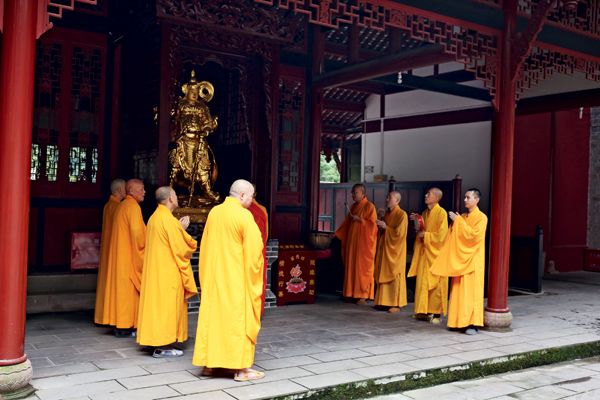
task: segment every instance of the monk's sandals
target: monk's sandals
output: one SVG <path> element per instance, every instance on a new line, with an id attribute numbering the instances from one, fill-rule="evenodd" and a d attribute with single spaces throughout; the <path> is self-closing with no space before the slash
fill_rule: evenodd
<path id="1" fill-rule="evenodd" d="M 158 349 L 155 349 L 152 356 L 155 358 L 163 358 L 178 357 L 183 356 L 183 351 L 178 349 L 162 349 L 156 348 Z"/>

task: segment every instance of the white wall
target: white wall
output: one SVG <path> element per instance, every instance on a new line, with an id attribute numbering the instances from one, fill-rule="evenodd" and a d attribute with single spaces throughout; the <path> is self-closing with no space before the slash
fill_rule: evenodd
<path id="1" fill-rule="evenodd" d="M 407 130 L 365 134 L 362 138 L 363 154 L 363 179 L 368 182 L 373 181 L 373 175 L 382 173 L 393 177 L 398 181 L 452 180 L 458 173 L 463 179 L 463 189 L 478 187 L 482 192 L 481 208 L 485 211 L 489 210 L 491 131 L 491 122 L 478 122 L 467 124 L 440 126 Z M 373 166 L 374 174 L 364 173 L 366 166 Z"/>

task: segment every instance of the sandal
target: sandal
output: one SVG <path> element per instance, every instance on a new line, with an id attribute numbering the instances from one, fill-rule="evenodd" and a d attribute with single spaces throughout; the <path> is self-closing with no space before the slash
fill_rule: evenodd
<path id="1" fill-rule="evenodd" d="M 203 376 L 208 377 L 212 377 L 214 374 L 213 368 L 204 367 L 200 375 Z"/>
<path id="2" fill-rule="evenodd" d="M 159 348 L 155 349 L 152 356 L 155 358 L 163 358 L 178 357 L 183 356 L 183 352 L 182 350 L 174 349 L 157 349 Z"/>
<path id="3" fill-rule="evenodd" d="M 260 379 L 264 377 L 265 376 L 264 372 L 251 369 L 246 369 L 248 370 L 239 371 L 235 373 L 234 378 L 235 381 L 247 381 Z"/>

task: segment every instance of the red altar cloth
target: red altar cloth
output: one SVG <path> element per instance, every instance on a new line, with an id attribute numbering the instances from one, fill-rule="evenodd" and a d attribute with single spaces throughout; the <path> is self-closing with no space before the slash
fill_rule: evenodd
<path id="1" fill-rule="evenodd" d="M 303 245 L 279 245 L 278 279 L 276 295 L 278 307 L 289 303 L 303 302 L 308 303 L 314 303 L 315 299 L 316 259 L 328 258 L 330 254 L 330 250 L 316 250 L 308 249 Z"/>

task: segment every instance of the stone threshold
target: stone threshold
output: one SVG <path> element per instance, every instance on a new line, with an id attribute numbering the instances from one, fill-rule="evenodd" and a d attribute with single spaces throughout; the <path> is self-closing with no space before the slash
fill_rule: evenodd
<path id="1" fill-rule="evenodd" d="M 516 354 L 463 363 L 442 367 L 404 373 L 373 379 L 369 379 L 331 386 L 319 389 L 312 389 L 300 394 L 273 397 L 272 400 L 294 400 L 298 399 L 313 400 L 340 400 L 367 399 L 373 397 L 429 387 L 454 382 L 480 378 L 491 375 L 562 362 L 588 358 L 600 355 L 600 340 L 584 343 L 532 351 Z"/>

